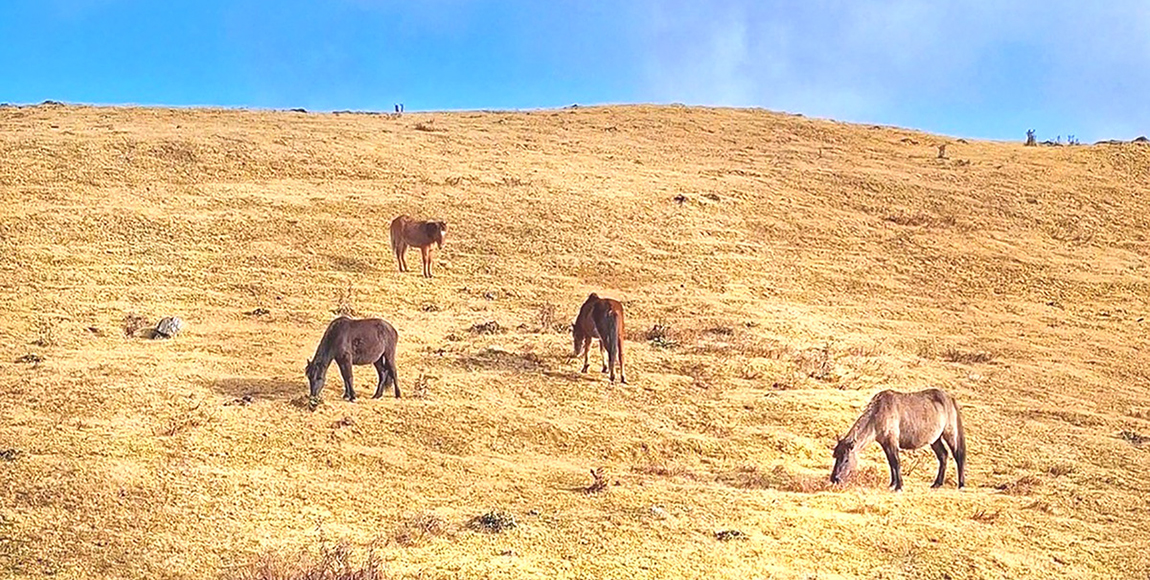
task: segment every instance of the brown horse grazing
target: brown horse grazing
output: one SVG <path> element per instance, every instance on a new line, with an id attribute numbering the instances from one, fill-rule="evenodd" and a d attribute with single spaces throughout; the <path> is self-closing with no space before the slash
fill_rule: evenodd
<path id="1" fill-rule="evenodd" d="M 581 372 L 587 372 L 589 365 L 589 350 L 592 338 L 599 338 L 600 350 L 606 354 L 602 372 L 610 371 L 610 380 L 614 384 L 616 360 L 618 365 L 620 380 L 625 385 L 622 341 L 624 329 L 623 310 L 621 304 L 616 300 L 597 297 L 596 293 L 591 293 L 583 304 L 573 326 L 574 356 L 584 355 L 584 364 Z"/>
<path id="2" fill-rule="evenodd" d="M 313 359 L 307 362 L 306 370 L 311 396 L 316 398 L 323 389 L 327 370 L 333 359 L 339 367 L 344 383 L 344 398 L 354 402 L 356 397 L 352 381 L 352 365 L 375 364 L 379 377 L 378 386 L 373 398 L 380 398 L 388 384 L 394 384 L 396 398 L 400 397 L 396 369 L 395 356 L 398 332 L 387 322 L 380 319 L 369 319 L 355 320 L 341 316 L 330 323 L 317 348 Z"/>
<path id="3" fill-rule="evenodd" d="M 400 272 L 407 272 L 407 267 L 405 257 L 405 253 L 410 246 L 418 247 L 421 253 L 424 277 L 432 277 L 431 268 L 431 247 L 433 243 L 442 248 L 447 228 L 446 222 L 440 221 L 423 221 L 417 222 L 405 215 L 401 215 L 393 220 L 390 227 L 392 246 L 396 256 Z"/>
<path id="4" fill-rule="evenodd" d="M 939 470 L 932 487 L 941 487 L 944 482 L 948 447 L 953 454 L 958 472 L 958 489 L 965 486 L 964 472 L 966 449 L 961 413 L 955 400 L 940 389 L 929 389 L 918 392 L 907 393 L 885 390 L 875 395 L 851 428 L 834 449 L 835 464 L 832 470 L 831 481 L 836 484 L 844 480 L 856 467 L 858 451 L 876 440 L 883 449 L 890 465 L 891 475 L 891 488 L 897 491 L 903 487 L 899 461 L 899 449 L 914 450 L 930 444 L 939 461 Z"/>

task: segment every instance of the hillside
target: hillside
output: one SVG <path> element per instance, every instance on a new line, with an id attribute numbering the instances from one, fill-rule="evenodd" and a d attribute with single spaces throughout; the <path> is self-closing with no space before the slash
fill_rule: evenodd
<path id="1" fill-rule="evenodd" d="M 755 110 L 633 106 L 534 111 L 386 115 L 40 106 L 0 108 L 0 573 L 12 578 L 204 578 L 241 576 L 255 560 L 347 541 L 360 557 L 371 544 L 392 577 L 619 578 L 1146 578 L 1150 573 L 1150 312 L 1150 146 L 1134 145 L 1054 147 L 958 140 L 888 127 L 854 125 Z M 929 449 L 903 453 L 905 491 L 891 494 L 880 448 L 867 448 L 855 483 L 830 489 L 831 448 L 874 392 L 942 386 L 962 404 L 970 450 L 965 491 L 955 490 L 953 461 L 943 490 L 930 490 L 936 460 Z M 303 366 L 337 310 L 387 318 L 399 330 L 399 379 L 405 398 L 372 400 L 374 369 L 355 367 L 359 402 L 342 402 L 334 365 L 322 406 L 308 411 Z M 627 316 L 628 386 L 611 385 L 597 371 L 581 375 L 566 326 L 591 290 L 623 300 Z M 447 245 L 435 255 L 435 279 L 396 271 L 387 225 L 399 213 L 448 221 Z M 187 329 L 172 341 L 124 336 L 128 314 L 183 317 Z M 519 526 L 499 534 L 468 529 L 468 520 L 491 509 L 513 514 Z M 593 468 L 604 468 L 608 489 L 587 495 Z M 503 330 L 491 335 L 471 330 L 491 320 Z M 720 542 L 720 530 L 739 530 L 746 537 Z"/>

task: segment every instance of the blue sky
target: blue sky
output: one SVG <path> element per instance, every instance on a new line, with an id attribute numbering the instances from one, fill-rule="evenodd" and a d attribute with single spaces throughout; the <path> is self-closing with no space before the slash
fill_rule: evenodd
<path id="1" fill-rule="evenodd" d="M 1143 0 L 1074 1 L 1068 0 L 760 0 L 505 1 L 463 0 L 278 0 L 6 0 L 0 13 L 0 102 L 33 103 L 47 99 L 100 104 L 212 105 L 237 107 L 388 110 L 399 101 L 409 110 L 540 108 L 603 103 L 672 103 L 758 107 L 857 122 L 891 124 L 968 137 L 1019 139 L 1032 127 L 1042 139 L 1073 134 L 1083 141 L 1150 135 L 1150 3 Z"/>

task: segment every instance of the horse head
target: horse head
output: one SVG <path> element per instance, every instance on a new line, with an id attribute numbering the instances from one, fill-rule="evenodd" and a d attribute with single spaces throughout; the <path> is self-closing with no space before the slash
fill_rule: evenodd
<path id="1" fill-rule="evenodd" d="M 442 249 L 443 244 L 445 236 L 447 232 L 447 225 L 444 221 L 435 222 L 438 230 L 435 240 L 437 244 L 438 248 Z"/>
<path id="2" fill-rule="evenodd" d="M 324 371 L 316 361 L 309 359 L 305 368 L 305 373 L 308 379 L 309 385 L 309 392 L 311 397 L 317 397 L 323 388 L 325 381 L 325 375 Z"/>
<path id="3" fill-rule="evenodd" d="M 832 483 L 837 484 L 843 482 L 856 468 L 858 459 L 856 445 L 855 441 L 851 440 L 843 439 L 836 444 L 833 455 L 834 455 L 835 461 L 830 478 Z"/>

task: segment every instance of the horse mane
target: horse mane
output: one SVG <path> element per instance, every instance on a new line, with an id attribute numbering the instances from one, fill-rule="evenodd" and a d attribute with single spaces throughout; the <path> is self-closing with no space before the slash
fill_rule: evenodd
<path id="1" fill-rule="evenodd" d="M 882 393 L 879 393 L 870 400 L 858 418 L 842 439 L 842 441 L 851 444 L 855 443 L 868 429 L 874 429 L 874 418 Z"/>

